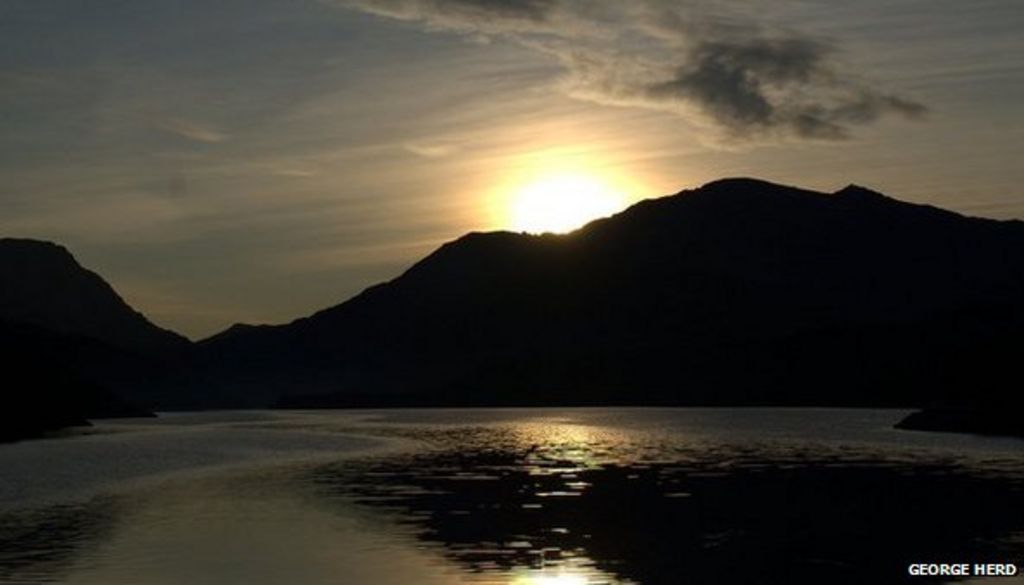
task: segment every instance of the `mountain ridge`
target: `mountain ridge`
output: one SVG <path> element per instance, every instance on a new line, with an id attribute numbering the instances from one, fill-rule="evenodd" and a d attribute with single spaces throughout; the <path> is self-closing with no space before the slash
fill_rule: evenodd
<path id="1" fill-rule="evenodd" d="M 191 344 L 181 335 L 157 326 L 133 308 L 98 274 L 81 266 L 65 247 L 51 242 L 25 238 L 0 238 L 0 318 L 33 324 L 62 333 L 92 337 L 124 349 L 157 352 L 179 350 Z"/>
<path id="2" fill-rule="evenodd" d="M 422 270 L 423 266 L 461 246 L 485 240 L 490 241 L 500 240 L 505 242 L 530 240 L 555 241 L 568 239 L 593 230 L 599 230 L 605 223 L 630 214 L 660 212 L 659 206 L 681 204 L 680 199 L 695 194 L 718 195 L 744 189 L 768 189 L 757 193 L 758 197 L 776 194 L 791 195 L 795 192 L 816 199 L 842 198 L 866 201 L 893 203 L 906 209 L 926 210 L 942 217 L 964 219 L 993 225 L 1024 226 L 1024 221 L 1016 219 L 996 219 L 970 216 L 930 205 L 901 201 L 872 189 L 852 183 L 833 192 L 822 192 L 784 185 L 760 179 L 745 177 L 728 177 L 709 182 L 697 188 L 681 190 L 675 194 L 642 200 L 611 216 L 596 219 L 570 232 L 538 234 L 506 230 L 484 231 L 471 231 L 443 244 L 394 278 L 369 286 L 352 297 L 304 316 L 280 323 L 236 323 L 199 341 L 205 343 L 226 334 L 230 336 L 243 331 L 270 330 L 300 323 L 332 310 L 367 293 L 386 286 L 410 273 Z"/>
<path id="3" fill-rule="evenodd" d="M 725 404 L 914 405 L 928 399 L 926 391 L 907 387 L 916 376 L 938 388 L 934 396 L 950 400 L 959 391 L 918 362 L 970 354 L 970 346 L 950 340 L 960 335 L 987 336 L 982 330 L 1018 308 L 1024 291 L 1024 256 L 1024 232 L 1020 223 L 969 217 L 933 207 L 902 202 L 862 187 L 850 186 L 829 194 L 750 179 L 726 179 L 667 197 L 643 201 L 609 218 L 599 219 L 569 234 L 471 233 L 443 245 L 392 280 L 370 287 L 351 299 L 286 324 L 241 330 L 202 345 L 199 370 L 207 386 L 225 388 L 235 399 L 294 403 L 297 386 L 334 405 L 413 404 L 545 404 L 556 398 L 567 404 Z M 813 379 L 826 379 L 830 372 L 853 372 L 833 395 L 812 392 Z"/>

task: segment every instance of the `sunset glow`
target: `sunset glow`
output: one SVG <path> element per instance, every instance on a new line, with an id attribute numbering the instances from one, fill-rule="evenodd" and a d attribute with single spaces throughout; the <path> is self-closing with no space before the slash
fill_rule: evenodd
<path id="1" fill-rule="evenodd" d="M 560 573 L 542 573 L 523 576 L 516 578 L 512 581 L 512 585 L 585 585 L 589 582 L 586 577 L 580 574 Z"/>
<path id="2" fill-rule="evenodd" d="M 0 583 L 326 585 L 694 585 L 983 582 L 1024 585 L 1024 395 L 1005 383 L 1020 377 L 1024 327 L 1024 0 L 830 1 L 672 0 L 0 0 L 0 399 Z"/>
<path id="3" fill-rule="evenodd" d="M 240 322 L 283 323 L 351 298 L 373 284 L 391 279 L 445 243 L 473 231 L 566 232 L 646 198 L 665 196 L 726 177 L 752 177 L 829 192 L 853 182 L 954 211 L 998 219 L 1024 218 L 1019 96 L 1022 81 L 1019 1 L 996 0 L 969 12 L 950 1 L 918 13 L 881 0 L 852 3 L 837 19 L 829 2 L 782 2 L 751 11 L 747 2 L 635 1 L 332 0 L 231 2 L 222 10 L 196 0 L 105 3 L 103 11 L 56 0 L 4 1 L 0 54 L 5 55 L 0 123 L 0 235 L 40 238 L 66 245 L 98 268 L 138 310 L 160 325 L 200 340 Z"/>
<path id="4" fill-rule="evenodd" d="M 520 188 L 511 200 L 508 212 L 512 229 L 532 233 L 565 233 L 578 228 L 590 221 L 619 211 L 625 204 L 625 196 L 608 183 L 596 177 L 577 172 L 565 172 L 544 175 Z"/>

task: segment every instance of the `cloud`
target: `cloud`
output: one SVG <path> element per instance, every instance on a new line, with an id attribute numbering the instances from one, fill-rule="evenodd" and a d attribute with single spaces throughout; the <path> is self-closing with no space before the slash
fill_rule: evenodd
<path id="1" fill-rule="evenodd" d="M 742 15 L 724 13 L 719 4 L 699 1 L 638 0 L 628 3 L 596 3 L 578 0 L 351 0 L 348 5 L 380 16 L 417 23 L 430 30 L 447 30 L 469 35 L 503 38 L 553 57 L 565 67 L 564 89 L 573 97 L 608 104 L 668 111 L 699 125 L 714 127 L 725 137 L 737 139 L 776 137 L 828 140 L 848 139 L 855 127 L 871 124 L 887 116 L 918 120 L 928 112 L 924 105 L 876 87 L 842 62 L 839 48 L 834 42 L 788 29 L 774 28 Z"/>
<path id="2" fill-rule="evenodd" d="M 558 0 L 361 0 L 354 3 L 358 8 L 377 15 L 401 20 L 421 22 L 432 27 L 477 32 L 504 33 L 514 30 L 533 31 L 537 25 L 547 21 L 552 10 L 557 6 Z"/>
<path id="3" fill-rule="evenodd" d="M 160 130 L 192 141 L 210 144 L 223 142 L 229 137 L 225 134 L 206 126 L 178 118 L 164 118 L 153 121 L 154 127 Z"/>
<path id="4" fill-rule="evenodd" d="M 887 114 L 895 114 L 910 118 L 920 117 L 925 111 L 924 106 L 846 79 L 832 67 L 829 60 L 834 48 L 821 42 L 795 37 L 777 39 L 761 38 L 731 40 L 702 40 L 691 50 L 685 64 L 679 67 L 671 79 L 650 85 L 644 90 L 647 97 L 656 102 L 684 101 L 693 103 L 715 122 L 733 134 L 740 135 L 770 131 L 784 131 L 803 138 L 840 139 L 847 137 L 850 126 L 870 123 Z"/>
<path id="5" fill-rule="evenodd" d="M 421 157 L 428 158 L 438 158 L 448 156 L 459 150 L 454 145 L 437 143 L 408 143 L 402 146 L 407 151 Z"/>

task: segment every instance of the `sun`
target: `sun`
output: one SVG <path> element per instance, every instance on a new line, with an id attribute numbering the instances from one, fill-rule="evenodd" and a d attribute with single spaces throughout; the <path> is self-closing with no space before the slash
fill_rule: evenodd
<path id="1" fill-rule="evenodd" d="M 520 576 L 512 580 L 511 585 L 587 585 L 588 579 L 582 575 L 563 573 L 545 574 L 532 574 Z"/>
<path id="2" fill-rule="evenodd" d="M 625 196 L 608 183 L 595 176 L 580 172 L 559 172 L 545 174 L 520 187 L 510 199 L 508 214 L 512 229 L 532 233 L 565 233 L 578 228 L 590 221 L 619 211 L 625 203 Z"/>

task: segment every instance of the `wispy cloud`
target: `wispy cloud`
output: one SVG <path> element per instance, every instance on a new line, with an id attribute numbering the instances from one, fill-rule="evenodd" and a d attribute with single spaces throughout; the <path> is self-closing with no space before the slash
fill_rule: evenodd
<path id="1" fill-rule="evenodd" d="M 883 90 L 840 61 L 840 48 L 835 41 L 754 21 L 748 17 L 724 13 L 701 1 L 638 0 L 630 3 L 601 4 L 572 0 L 518 0 L 510 2 L 483 0 L 352 0 L 348 5 L 383 17 L 419 23 L 427 29 L 452 31 L 471 35 L 504 38 L 554 57 L 566 68 L 565 90 L 574 97 L 601 103 L 669 111 L 695 123 L 716 128 L 728 138 L 790 137 L 829 140 L 847 139 L 855 127 L 871 124 L 888 115 L 913 120 L 924 116 L 928 108 L 912 99 Z"/>
<path id="2" fill-rule="evenodd" d="M 454 153 L 458 150 L 453 144 L 433 143 L 408 143 L 402 146 L 404 149 L 413 154 L 426 158 L 438 158 L 448 156 Z"/>
<path id="3" fill-rule="evenodd" d="M 179 118 L 160 118 L 153 121 L 153 126 L 157 129 L 167 133 L 181 137 L 191 141 L 210 144 L 223 142 L 228 139 L 228 135 L 209 126 L 204 125 L 191 121 Z"/>
<path id="4" fill-rule="evenodd" d="M 491 34 L 499 34 L 515 31 L 536 32 L 558 8 L 558 0 L 357 0 L 354 4 L 360 9 L 382 16 L 403 20 L 418 21 L 433 27 Z"/>

